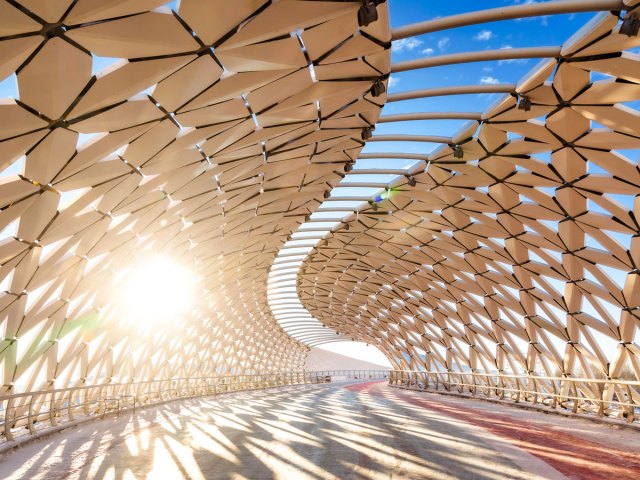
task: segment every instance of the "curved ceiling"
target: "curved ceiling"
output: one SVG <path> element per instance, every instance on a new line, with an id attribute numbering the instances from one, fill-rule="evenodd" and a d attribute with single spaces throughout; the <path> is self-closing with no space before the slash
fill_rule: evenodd
<path id="1" fill-rule="evenodd" d="M 639 174 L 638 0 L 574 0 L 524 4 L 483 12 L 469 12 L 391 30 L 386 2 L 365 18 L 362 1 L 242 0 L 228 1 L 12 0 L 0 2 L 0 157 L 2 164 L 0 191 L 1 370 L 3 391 L 25 391 L 81 384 L 303 368 L 309 346 L 337 339 L 365 340 L 382 349 L 399 368 L 503 370 L 588 375 L 640 374 Z M 432 55 L 390 62 L 391 41 L 510 18 L 602 11 L 561 45 L 537 45 Z M 190 311 L 166 324 L 144 323 L 117 310 L 114 298 L 122 274 L 152 254 L 168 256 L 196 273 L 198 296 Z M 531 58 L 544 59 L 532 72 L 507 84 L 488 79 L 480 85 L 467 85 L 439 76 L 437 68 L 475 62 L 524 62 Z M 442 79 L 442 84 L 386 95 L 390 82 L 405 75 Z M 464 95 L 469 105 L 459 111 L 421 111 L 426 101 Z"/>
<path id="2" fill-rule="evenodd" d="M 5 291 L 0 301 L 0 359 L 3 390 L 16 392 L 89 383 L 303 369 L 308 347 L 287 335 L 273 318 L 266 302 L 268 269 L 289 235 L 315 210 L 362 148 L 361 129 L 375 122 L 384 99 L 371 96 L 371 85 L 389 70 L 387 6 L 378 7 L 380 21 L 360 29 L 357 18 L 360 2 L 280 0 L 201 1 L 197 0 L 167 1 L 71 0 L 57 1 L 0 1 L 0 78 L 5 98 L 0 103 L 0 156 L 3 170 L 0 186 L 0 280 Z M 167 324 L 142 324 L 139 318 L 121 314 L 115 307 L 120 275 L 152 254 L 161 254 L 193 270 L 199 279 L 197 301 L 189 312 Z"/>
<path id="3" fill-rule="evenodd" d="M 555 2 L 522 5 L 437 19 L 392 31 L 393 40 L 482 22 L 553 14 L 602 10 L 561 45 L 466 52 L 392 63 L 392 74 L 420 69 L 421 76 L 440 66 L 473 62 L 497 62 L 543 58 L 535 68 L 514 83 L 454 84 L 390 94 L 386 103 L 404 102 L 402 113 L 382 114 L 377 124 L 394 123 L 401 127 L 373 136 L 350 172 L 331 193 L 334 200 L 350 189 L 350 214 L 336 212 L 319 241 L 300 264 L 297 282 L 301 304 L 318 324 L 337 331 L 340 335 L 375 344 L 400 368 L 417 370 L 508 371 L 551 375 L 640 377 L 640 301 L 639 212 L 640 88 L 636 1 Z M 497 94 L 494 104 L 474 111 L 419 112 L 432 98 L 466 94 L 470 105 L 481 104 L 477 95 Z M 422 134 L 406 133 L 399 122 L 426 121 Z M 441 124 L 429 131 L 438 120 L 459 120 L 458 127 L 443 136 Z M 415 147 L 416 143 L 432 146 L 430 151 Z"/>

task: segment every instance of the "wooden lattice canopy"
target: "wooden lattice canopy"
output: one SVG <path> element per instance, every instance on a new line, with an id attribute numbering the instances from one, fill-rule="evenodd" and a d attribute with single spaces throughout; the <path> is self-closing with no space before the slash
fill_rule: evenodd
<path id="1" fill-rule="evenodd" d="M 354 1 L 252 0 L 182 0 L 169 8 L 165 0 L 0 0 L 0 81 L 17 83 L 16 95 L 0 100 L 0 291 L 0 374 L 4 391 L 28 391 L 90 383 L 303 369 L 309 346 L 337 338 L 363 340 L 379 347 L 399 369 L 506 372 L 640 378 L 640 113 L 640 68 L 637 0 L 560 1 L 511 7 L 508 14 L 492 12 L 436 20 L 391 33 L 387 3 Z M 560 46 L 462 53 L 390 64 L 391 40 L 483 21 L 586 10 L 602 12 Z M 118 310 L 115 299 L 121 274 L 153 253 L 172 258 L 198 275 L 198 296 L 191 309 L 167 324 L 142 323 Z M 515 85 L 456 86 L 387 96 L 389 74 L 453 63 L 542 57 L 543 61 Z M 500 93 L 499 102 L 483 112 L 434 112 L 379 117 L 385 102 L 452 94 Z M 375 123 L 459 117 L 471 122 L 450 136 L 374 135 Z M 353 175 L 377 173 L 394 177 L 369 186 L 381 189 L 354 209 L 339 193 Z M 360 154 L 367 140 L 377 142 L 409 140 L 443 144 L 428 154 Z M 384 168 L 390 157 L 412 160 L 406 169 Z M 358 165 L 363 158 L 377 162 L 373 171 Z"/>

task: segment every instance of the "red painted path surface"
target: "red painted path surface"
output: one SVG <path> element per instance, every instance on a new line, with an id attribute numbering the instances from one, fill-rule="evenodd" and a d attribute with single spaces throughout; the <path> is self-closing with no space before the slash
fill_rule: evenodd
<path id="1" fill-rule="evenodd" d="M 594 480 L 640 480 L 640 455 L 613 448 L 603 444 L 589 441 L 575 435 L 556 429 L 546 428 L 530 422 L 518 420 L 512 416 L 475 410 L 472 399 L 462 408 L 443 397 L 436 401 L 432 400 L 433 396 L 423 399 L 418 398 L 401 390 L 392 389 L 385 387 L 386 383 L 377 381 L 351 385 L 344 387 L 352 391 L 399 400 L 448 416 L 462 422 L 482 428 L 508 441 L 515 446 L 535 456 L 571 479 Z M 551 423 L 555 417 L 548 417 Z M 611 430 L 611 434 L 615 436 L 615 430 Z"/>

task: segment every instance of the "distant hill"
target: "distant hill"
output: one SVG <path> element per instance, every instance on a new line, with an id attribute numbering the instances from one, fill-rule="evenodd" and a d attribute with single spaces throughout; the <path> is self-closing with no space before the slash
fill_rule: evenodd
<path id="1" fill-rule="evenodd" d="M 307 359 L 307 370 L 390 370 L 389 366 L 384 366 L 343 355 L 318 348 L 312 348 Z"/>

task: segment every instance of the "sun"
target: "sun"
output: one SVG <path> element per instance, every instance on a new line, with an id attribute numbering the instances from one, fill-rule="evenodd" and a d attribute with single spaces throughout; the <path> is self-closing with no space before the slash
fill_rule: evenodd
<path id="1" fill-rule="evenodd" d="M 116 276 L 116 283 L 115 287 L 119 292 L 117 300 L 117 309 L 119 316 L 131 323 L 138 323 L 144 325 L 158 325 L 177 320 L 183 317 L 193 308 L 197 290 L 198 278 L 190 269 L 178 262 L 166 256 L 158 255 L 152 255 L 133 263 L 131 267 L 125 269 Z"/>

